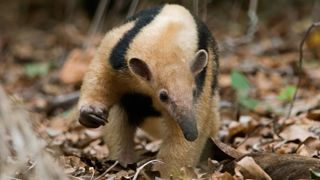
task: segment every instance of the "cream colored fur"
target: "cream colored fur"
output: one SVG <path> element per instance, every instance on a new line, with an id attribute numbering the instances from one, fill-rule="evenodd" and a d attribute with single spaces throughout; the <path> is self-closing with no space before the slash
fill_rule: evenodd
<path id="1" fill-rule="evenodd" d="M 110 159 L 118 160 L 124 163 L 132 163 L 135 159 L 133 148 L 133 136 L 136 129 L 128 124 L 126 115 L 118 105 L 119 99 L 123 94 L 130 92 L 137 92 L 148 95 L 152 98 L 154 105 L 163 115 L 161 122 L 156 125 L 163 135 L 163 142 L 158 157 L 164 164 L 155 165 L 155 169 L 159 170 L 162 177 L 168 178 L 171 174 L 175 177 L 179 175 L 179 168 L 186 166 L 196 166 L 199 160 L 201 153 L 208 138 L 216 135 L 219 127 L 218 100 L 217 92 L 212 98 L 211 91 L 211 84 L 213 79 L 212 66 L 213 51 L 210 49 L 205 81 L 202 94 L 197 101 L 195 110 L 199 135 L 197 139 L 192 142 L 186 141 L 176 121 L 168 116 L 163 105 L 158 98 L 158 90 L 162 88 L 167 89 L 171 96 L 176 100 L 178 105 L 187 106 L 193 101 L 192 96 L 192 90 L 195 86 L 194 78 L 189 68 L 189 63 L 194 57 L 197 50 L 197 45 L 198 39 L 196 25 L 190 13 L 183 7 L 176 5 L 166 5 L 150 24 L 144 27 L 140 33 L 135 37 L 131 44 L 127 53 L 126 59 L 137 58 L 144 60 L 149 67 L 153 75 L 151 83 L 129 72 L 120 73 L 113 69 L 109 63 L 108 58 L 114 46 L 124 34 L 134 26 L 133 22 L 125 24 L 108 32 L 103 40 L 99 49 L 84 79 L 81 91 L 81 95 L 79 103 L 79 108 L 85 104 L 90 104 L 103 107 L 109 110 L 109 115 L 108 122 L 104 129 L 104 138 L 110 150 Z"/>

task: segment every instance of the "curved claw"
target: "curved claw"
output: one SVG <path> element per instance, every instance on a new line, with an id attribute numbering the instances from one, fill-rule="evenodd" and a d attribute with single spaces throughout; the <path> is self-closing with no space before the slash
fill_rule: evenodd
<path id="1" fill-rule="evenodd" d="M 95 106 L 89 105 L 85 105 L 80 108 L 80 113 L 79 120 L 80 124 L 89 128 L 97 128 L 102 125 L 105 125 L 107 121 L 107 111 L 103 108 Z"/>

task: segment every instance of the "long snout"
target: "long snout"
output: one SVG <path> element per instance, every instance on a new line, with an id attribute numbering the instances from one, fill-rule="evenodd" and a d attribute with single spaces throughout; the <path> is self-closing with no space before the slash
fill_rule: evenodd
<path id="1" fill-rule="evenodd" d="M 191 141 L 193 141 L 197 139 L 198 135 L 197 125 L 195 117 L 193 113 L 190 115 L 180 115 L 176 120 L 181 129 L 186 140 Z"/>

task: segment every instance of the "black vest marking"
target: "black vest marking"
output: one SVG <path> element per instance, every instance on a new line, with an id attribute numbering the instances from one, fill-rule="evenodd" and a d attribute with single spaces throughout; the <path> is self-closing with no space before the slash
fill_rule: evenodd
<path id="1" fill-rule="evenodd" d="M 212 69 L 213 73 L 213 81 L 211 85 L 212 93 L 213 95 L 217 87 L 217 76 L 218 72 L 217 72 L 219 64 L 218 61 L 218 48 L 215 40 L 212 36 L 211 33 L 207 27 L 201 20 L 196 17 L 194 17 L 195 21 L 197 25 L 198 39 L 198 50 L 205 49 L 208 53 L 211 49 L 212 50 L 215 57 L 213 57 L 212 61 L 214 61 Z M 198 94 L 201 94 L 204 85 L 207 68 L 207 66 L 202 72 L 198 74 L 195 78 Z"/>
<path id="2" fill-rule="evenodd" d="M 136 20 L 134 27 L 124 34 L 124 35 L 120 40 L 115 46 L 112 51 L 109 59 L 110 63 L 114 69 L 119 70 L 125 68 L 127 68 L 127 63 L 125 59 L 126 53 L 128 49 L 130 44 L 132 41 L 141 30 L 144 27 L 150 23 L 160 12 L 162 8 L 162 5 L 161 7 L 157 7 L 142 11 L 128 19 L 127 22 L 133 21 Z"/>
<path id="3" fill-rule="evenodd" d="M 161 116 L 161 113 L 154 108 L 152 104 L 152 99 L 148 96 L 142 94 L 136 93 L 129 93 L 131 94 L 126 94 L 121 98 L 120 102 L 121 108 L 122 106 L 127 114 L 129 123 L 133 125 L 138 125 L 147 117 L 157 117 Z"/>

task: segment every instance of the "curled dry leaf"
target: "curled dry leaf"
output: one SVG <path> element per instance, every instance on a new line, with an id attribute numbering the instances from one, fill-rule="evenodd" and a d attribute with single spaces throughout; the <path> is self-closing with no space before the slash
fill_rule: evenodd
<path id="1" fill-rule="evenodd" d="M 245 154 L 241 152 L 222 142 L 219 139 L 215 138 L 211 138 L 211 139 L 216 147 L 217 147 L 217 150 L 215 151 L 219 151 L 218 150 L 222 152 L 223 154 L 224 152 L 224 156 L 228 156 L 228 159 L 236 159 L 241 157 Z"/>
<path id="2" fill-rule="evenodd" d="M 231 137 L 241 132 L 244 132 L 246 128 L 244 125 L 239 122 L 233 121 L 229 124 L 229 136 Z"/>
<path id="3" fill-rule="evenodd" d="M 318 156 L 319 155 L 320 147 L 320 142 L 319 138 L 309 137 L 303 142 L 301 144 L 298 148 L 297 150 L 297 154 L 310 157 Z"/>
<path id="4" fill-rule="evenodd" d="M 312 110 L 309 112 L 308 113 L 306 116 L 307 118 L 312 120 L 319 121 L 320 121 L 320 109 L 315 109 L 317 110 Z"/>
<path id="5" fill-rule="evenodd" d="M 282 155 L 274 153 L 251 153 L 246 156 L 252 157 L 257 164 L 273 179 L 310 179 L 310 169 L 316 170 L 320 169 L 320 160 L 316 158 L 312 158 L 293 154 L 282 154 Z M 250 178 L 245 176 L 246 174 L 239 170 L 239 168 L 245 169 L 247 173 L 251 172 L 256 166 L 250 164 L 251 161 L 249 159 L 249 163 L 244 165 L 242 164 L 243 167 L 239 167 L 235 169 L 236 166 L 239 166 L 237 162 L 244 158 L 242 158 L 231 162 L 224 165 L 223 171 L 226 171 L 233 174 L 236 169 L 240 178 L 244 176 L 244 178 Z M 251 177 L 251 178 L 258 179 L 258 178 Z M 256 170 L 254 169 L 254 175 Z"/>
<path id="6" fill-rule="evenodd" d="M 67 84 L 71 84 L 80 83 L 82 80 L 86 71 L 87 71 L 89 65 L 92 59 L 94 54 L 94 50 L 90 49 L 86 50 L 86 51 L 78 49 L 74 49 L 69 55 L 61 71 L 60 72 L 59 77 L 61 81 Z"/>
<path id="7" fill-rule="evenodd" d="M 258 179 L 271 180 L 270 176 L 258 165 L 252 157 L 247 156 L 247 157 L 242 158 L 240 161 L 236 162 L 236 165 L 235 170 L 237 176 L 238 174 L 241 178 L 241 176 L 246 179 Z"/>

